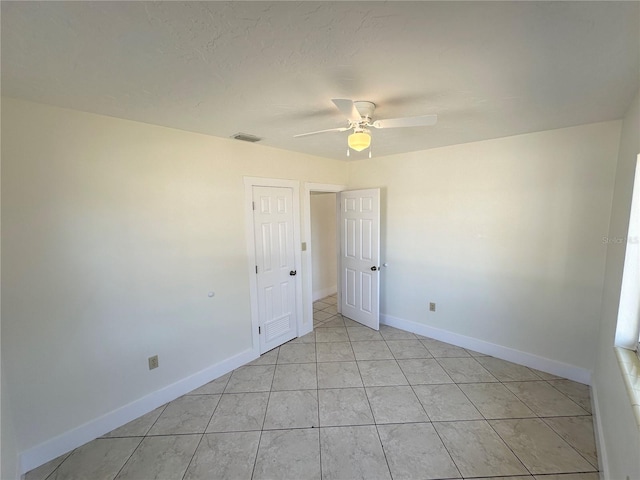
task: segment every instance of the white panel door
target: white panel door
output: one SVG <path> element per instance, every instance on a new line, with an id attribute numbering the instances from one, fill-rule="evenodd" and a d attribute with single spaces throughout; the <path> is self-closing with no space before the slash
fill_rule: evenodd
<path id="1" fill-rule="evenodd" d="M 254 230 L 256 254 L 256 270 L 258 295 L 260 354 L 268 351 L 296 337 L 297 333 L 295 282 L 297 274 L 294 255 L 294 236 L 291 188 L 253 186 Z"/>
<path id="2" fill-rule="evenodd" d="M 345 191 L 340 193 L 340 241 L 341 311 L 343 315 L 375 330 L 379 330 L 379 289 L 380 249 L 379 228 L 380 220 L 380 189 L 367 189 L 363 190 Z"/>

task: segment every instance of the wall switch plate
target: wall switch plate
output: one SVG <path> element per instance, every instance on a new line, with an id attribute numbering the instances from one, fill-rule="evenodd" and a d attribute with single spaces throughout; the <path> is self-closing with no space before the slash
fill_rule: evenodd
<path id="1" fill-rule="evenodd" d="M 429 305 L 429 311 L 434 312 L 436 311 L 436 303 L 432 302 L 430 302 Z"/>
<path id="2" fill-rule="evenodd" d="M 154 355 L 156 356 L 149 357 L 148 360 L 149 370 L 151 370 L 159 367 L 158 355 Z"/>

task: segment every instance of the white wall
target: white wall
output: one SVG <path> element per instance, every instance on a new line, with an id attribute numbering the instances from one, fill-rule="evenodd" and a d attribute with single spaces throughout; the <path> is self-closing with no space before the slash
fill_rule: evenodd
<path id="1" fill-rule="evenodd" d="M 382 186 L 384 199 L 382 246 L 382 261 L 390 265 L 381 275 L 381 313 L 481 340 L 588 370 L 594 366 L 606 248 L 601 237 L 607 236 L 620 123 L 613 121 L 348 163 L 350 188 Z M 437 312 L 428 312 L 428 302 L 437 302 Z"/>
<path id="2" fill-rule="evenodd" d="M 313 301 L 317 300 L 336 292 L 337 276 L 336 231 L 336 193 L 312 193 L 310 197 L 311 225 L 312 271 Z"/>
<path id="3" fill-rule="evenodd" d="M 594 377 L 593 387 L 598 403 L 600 434 L 603 441 L 606 456 L 609 469 L 609 479 L 640 478 L 640 435 L 630 402 L 613 349 L 624 260 L 625 244 L 613 242 L 607 245 L 601 322 L 597 346 L 598 354 Z M 623 121 L 620 140 L 610 225 L 607 234 L 609 238 L 626 238 L 628 227 L 636 158 L 640 151 L 640 91 L 632 103 Z"/>
<path id="4" fill-rule="evenodd" d="M 150 125 L 3 98 L 2 107 L 2 366 L 6 381 L 19 453 L 252 347 L 244 219 L 244 175 L 336 184 L 346 183 L 346 170 L 342 162 Z M 160 369 L 148 371 L 147 356 L 159 354 Z"/>

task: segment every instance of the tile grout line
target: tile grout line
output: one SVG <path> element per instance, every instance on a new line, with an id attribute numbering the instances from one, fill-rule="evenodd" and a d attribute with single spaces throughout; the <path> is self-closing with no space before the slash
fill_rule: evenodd
<path id="1" fill-rule="evenodd" d="M 47 480 L 51 478 L 52 476 L 61 466 L 72 454 L 75 450 L 74 448 L 63 460 L 58 466 L 54 468 L 52 472 L 47 475 L 43 480 Z"/>
<path id="2" fill-rule="evenodd" d="M 258 441 L 258 443 L 254 459 L 254 465 L 252 470 L 251 479 L 255 474 L 255 468 L 256 470 L 258 456 L 260 449 L 264 427 L 266 422 L 266 418 L 269 407 L 273 385 L 275 378 L 275 373 L 277 368 L 280 351 L 280 347 L 279 345 L 275 361 L 273 374 L 269 388 L 266 407 Z"/>
<path id="3" fill-rule="evenodd" d="M 184 480 L 185 477 L 187 473 L 200 446 L 205 435 L 205 433 L 203 433 L 200 438 L 188 463 L 185 469 L 181 478 Z M 206 433 L 206 429 L 205 427 L 205 431 Z M 215 408 L 214 411 L 215 413 Z M 207 426 L 208 428 L 208 423 Z"/>
<path id="4" fill-rule="evenodd" d="M 224 393 L 234 371 L 232 371 L 225 383 L 217 403 L 213 410 L 209 420 L 206 425 L 203 432 L 184 472 L 182 476 L 182 480 L 183 480 L 187 474 L 195 456 L 198 451 L 206 433 L 217 410 L 222 400 Z"/>
<path id="5" fill-rule="evenodd" d="M 320 475 L 320 479 L 323 479 L 322 462 L 322 425 L 320 421 L 320 401 L 319 374 L 318 367 L 319 369 L 318 352 L 318 345 L 316 332 L 315 330 L 323 324 L 321 322 L 316 326 L 314 323 L 312 332 L 314 333 L 314 345 L 316 353 L 316 389 L 318 405 L 318 444 Z"/>
<path id="6" fill-rule="evenodd" d="M 592 415 L 592 412 L 587 411 L 584 407 L 577 402 L 567 394 L 561 390 L 551 383 L 551 382 L 555 380 L 545 380 L 552 388 L 560 393 L 584 411 L 591 415 Z M 589 394 L 590 392 L 590 387 L 586 387 L 589 388 Z"/>
<path id="7" fill-rule="evenodd" d="M 415 391 L 414 386 L 409 380 L 407 376 L 403 370 L 400 364 L 393 353 L 391 352 L 406 380 L 412 392 L 418 401 L 424 412 L 433 430 L 436 434 L 446 452 L 455 468 L 461 478 L 463 478 L 462 472 L 461 472 L 459 467 L 453 458 L 449 450 L 443 440 L 440 434 L 435 427 L 431 418 L 422 402 Z M 383 340 L 388 349 L 391 351 L 388 344 L 386 340 L 383 335 Z M 432 355 L 430 351 L 423 345 L 428 354 Z"/>
<path id="8" fill-rule="evenodd" d="M 552 418 L 574 418 L 572 417 L 541 417 L 540 420 L 558 436 L 563 441 L 571 448 L 590 465 L 594 467 L 599 472 L 599 466 L 593 465 L 593 463 L 587 458 L 575 447 L 568 441 L 563 438 L 553 427 L 553 426 L 546 422 L 545 419 Z"/>
<path id="9" fill-rule="evenodd" d="M 373 410 L 367 389 L 363 378 L 360 369 L 360 367 L 356 359 L 356 367 L 360 376 L 360 379 L 363 385 L 364 394 L 372 414 L 373 422 L 373 426 L 376 432 L 382 450 L 389 474 L 390 478 L 394 478 L 393 477 L 387 456 L 381 439 L 377 421 L 375 414 Z M 350 337 L 349 338 L 349 343 L 352 344 Z M 352 351 L 354 347 L 351 345 Z M 355 350 L 354 352 L 354 358 L 355 356 Z"/>
<path id="10" fill-rule="evenodd" d="M 313 343 L 316 354 L 316 390 L 316 394 L 318 409 L 317 413 L 318 417 L 318 452 L 320 475 L 320 479 L 322 479 L 322 442 L 321 437 L 322 427 L 320 419 L 320 397 L 318 363 L 318 346 L 316 341 L 315 330 L 316 327 L 314 326 L 312 331 L 314 332 L 314 343 Z"/>
<path id="11" fill-rule="evenodd" d="M 489 421 L 485 414 L 481 412 L 475 403 L 468 396 L 454 379 L 454 383 L 463 394 L 476 409 L 483 418 L 478 420 L 486 423 L 498 437 L 514 456 L 526 471 L 533 477 L 533 474 L 520 458 L 513 450 L 510 445 L 506 442 Z M 475 357 L 471 356 L 480 365 L 497 381 L 495 382 L 471 382 L 474 383 L 478 383 L 499 384 L 504 386 L 502 382 L 479 362 Z M 462 382 L 462 384 L 469 384 L 471 383 Z M 524 402 L 521 403 L 529 408 Z M 444 369 L 440 363 L 440 362 L 437 363 Z M 535 414 L 537 413 L 530 409 Z"/>
<path id="12" fill-rule="evenodd" d="M 495 428 L 488 420 L 484 420 L 491 429 L 498 437 L 502 442 L 509 450 L 531 476 L 533 476 L 534 475 L 529 468 L 525 465 L 524 461 L 520 458 L 512 448 L 499 433 Z"/>
<path id="13" fill-rule="evenodd" d="M 146 436 L 142 436 L 144 437 L 139 437 L 140 439 L 137 446 L 136 447 L 127 458 L 126 460 L 120 468 L 113 478 L 114 479 L 116 479 L 136 452 L 139 448 Z"/>
<path id="14" fill-rule="evenodd" d="M 43 479 L 46 480 L 51 479 L 54 474 L 71 456 L 77 449 L 78 448 L 71 450 L 62 462 L 49 474 Z M 30 473 L 26 471 L 25 475 L 26 477 L 26 473 Z"/>

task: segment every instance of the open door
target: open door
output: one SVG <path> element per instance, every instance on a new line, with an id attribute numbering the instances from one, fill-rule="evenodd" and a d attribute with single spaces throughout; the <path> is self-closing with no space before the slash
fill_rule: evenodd
<path id="1" fill-rule="evenodd" d="M 340 246 L 341 314 L 368 327 L 379 330 L 379 292 L 380 258 L 380 188 L 360 190 L 344 191 L 339 194 L 340 216 Z"/>

